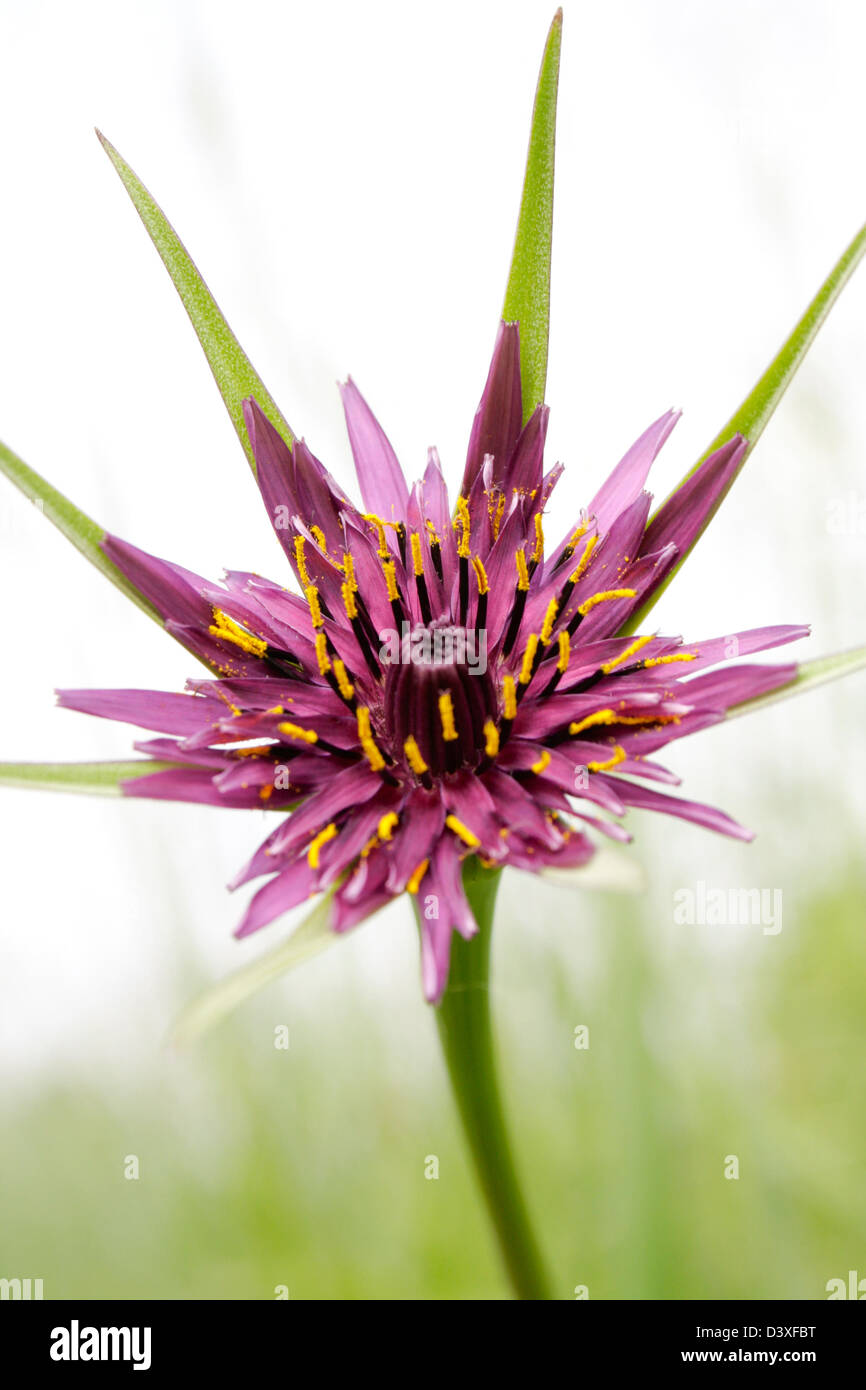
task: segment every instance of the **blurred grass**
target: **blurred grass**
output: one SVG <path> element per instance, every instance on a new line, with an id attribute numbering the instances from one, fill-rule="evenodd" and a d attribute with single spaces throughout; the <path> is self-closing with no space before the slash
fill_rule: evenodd
<path id="1" fill-rule="evenodd" d="M 658 915 L 647 900 L 609 900 L 545 952 L 505 922 L 495 974 L 496 1008 L 510 1107 L 532 1204 L 562 1298 L 584 1283 L 594 1298 L 822 1299 L 827 1279 L 866 1267 L 866 1101 L 860 1077 L 866 1022 L 866 877 L 857 860 L 829 884 L 786 904 L 785 930 L 776 938 L 743 927 L 740 947 L 721 956 L 699 948 L 688 928 L 671 955 L 658 950 Z M 274 1048 L 273 1030 L 303 988 L 302 971 L 184 1057 L 155 1056 L 151 1072 L 124 1090 L 86 1078 L 45 1079 L 34 1093 L 4 1102 L 0 1140 L 0 1275 L 43 1278 L 47 1298 L 269 1299 L 284 1284 L 293 1299 L 495 1299 L 508 1296 L 464 1159 L 429 1016 L 420 1001 L 406 1046 L 362 998 L 292 1024 L 289 1051 Z M 590 1026 L 590 1049 L 574 1049 L 574 1027 Z M 139 1158 L 139 1180 L 123 1178 L 124 1158 Z M 439 1157 L 439 1181 L 424 1179 L 425 1159 Z M 739 1158 L 739 1180 L 724 1179 L 726 1157 Z"/>

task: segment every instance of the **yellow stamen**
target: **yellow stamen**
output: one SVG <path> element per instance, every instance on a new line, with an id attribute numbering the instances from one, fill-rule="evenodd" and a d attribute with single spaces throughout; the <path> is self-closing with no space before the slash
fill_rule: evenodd
<path id="1" fill-rule="evenodd" d="M 265 713 L 273 715 L 281 715 L 285 712 L 283 706 L 275 706 L 265 711 Z"/>
<path id="2" fill-rule="evenodd" d="M 250 634 L 218 608 L 213 608 L 214 623 L 209 627 L 209 632 L 212 636 L 235 645 L 242 650 L 252 655 L 263 656 L 267 649 L 267 642 Z"/>
<path id="3" fill-rule="evenodd" d="M 542 513 L 536 513 L 534 517 L 535 538 L 535 545 L 532 558 L 534 563 L 539 563 L 543 556 L 544 552 L 544 539 L 542 517 Z"/>
<path id="4" fill-rule="evenodd" d="M 604 762 L 600 762 L 592 761 L 586 764 L 589 772 L 602 772 L 607 771 L 617 766 L 625 760 L 627 755 L 621 745 L 615 745 L 614 754 L 610 759 Z"/>
<path id="5" fill-rule="evenodd" d="M 557 598 L 552 598 L 549 603 L 541 629 L 540 634 L 540 640 L 546 646 L 551 640 L 553 628 L 558 612 L 559 606 Z"/>
<path id="6" fill-rule="evenodd" d="M 595 548 L 598 543 L 598 536 L 593 536 L 588 539 L 579 563 L 569 577 L 569 584 L 576 584 L 586 570 Z"/>
<path id="7" fill-rule="evenodd" d="M 468 503 L 466 497 L 462 496 L 458 498 L 456 509 L 458 522 L 462 529 L 461 538 L 458 545 L 458 556 L 462 558 L 468 558 L 470 554 L 470 543 L 471 521 Z"/>
<path id="8" fill-rule="evenodd" d="M 539 643 L 539 638 L 537 634 L 531 633 L 528 638 L 519 676 L 519 683 L 523 686 L 528 685 L 531 679 L 537 650 Z"/>
<path id="9" fill-rule="evenodd" d="M 698 653 L 684 652 L 678 652 L 668 655 L 645 659 L 642 665 L 646 668 L 678 662 L 688 662 L 696 659 Z"/>
<path id="10" fill-rule="evenodd" d="M 312 624 L 314 629 L 319 629 L 323 627 L 324 620 L 321 611 L 317 588 L 314 584 L 310 584 L 305 591 L 305 596 L 309 606 Z"/>
<path id="11" fill-rule="evenodd" d="M 601 725 L 621 724 L 630 726 L 659 723 L 679 722 L 679 716 L 656 714 L 651 714 L 636 716 L 624 715 L 610 708 L 597 711 L 580 722 L 572 722 L 569 726 L 569 734 L 575 735 L 590 727 Z"/>
<path id="12" fill-rule="evenodd" d="M 498 539 L 501 523 L 505 508 L 506 500 L 504 493 L 501 493 L 498 497 L 496 506 L 492 521 L 492 531 L 494 540 Z"/>
<path id="13" fill-rule="evenodd" d="M 377 530 L 378 552 L 380 558 L 385 559 L 390 555 L 385 534 L 385 523 L 383 519 L 376 514 L 370 513 L 363 515 L 362 519 L 368 522 Z"/>
<path id="14" fill-rule="evenodd" d="M 567 630 L 560 633 L 558 637 L 559 653 L 559 658 L 557 664 L 557 669 L 562 674 L 566 674 L 570 659 L 570 636 Z"/>
<path id="15" fill-rule="evenodd" d="M 573 553 L 579 540 L 584 536 L 588 528 L 588 523 L 583 523 L 576 528 L 565 547 L 563 553 L 564 557 L 569 558 Z"/>
<path id="16" fill-rule="evenodd" d="M 331 662 L 328 654 L 327 645 L 327 638 L 324 632 L 321 631 L 316 634 L 315 643 L 316 654 L 320 675 L 325 676 L 331 668 Z"/>
<path id="17" fill-rule="evenodd" d="M 551 760 L 551 755 L 549 751 L 544 749 L 537 761 L 531 764 L 531 771 L 536 774 L 540 774 L 544 772 Z"/>
<path id="18" fill-rule="evenodd" d="M 307 571 L 305 557 L 305 537 L 300 534 L 295 537 L 294 544 L 296 561 L 299 577 L 302 587 L 306 590 L 312 582 Z"/>
<path id="19" fill-rule="evenodd" d="M 524 591 L 528 590 L 529 586 L 529 577 L 527 564 L 524 549 L 522 547 L 515 552 L 515 561 L 518 577 L 518 589 Z"/>
<path id="20" fill-rule="evenodd" d="M 593 595 L 578 606 L 578 611 L 583 617 L 599 603 L 624 598 L 631 598 L 636 596 L 636 590 L 628 588 L 622 588 L 599 592 Z"/>
<path id="21" fill-rule="evenodd" d="M 356 713 L 359 742 L 372 770 L 376 772 L 382 771 L 385 766 L 385 761 L 372 735 L 369 707 L 359 706 Z"/>
<path id="22" fill-rule="evenodd" d="M 601 670 L 606 673 L 610 672 L 620 665 L 640 650 L 653 639 L 653 634 L 648 634 L 638 638 L 617 656 L 601 665 Z"/>
<path id="23" fill-rule="evenodd" d="M 488 719 L 484 724 L 483 729 L 485 736 L 485 753 L 488 758 L 495 758 L 499 752 L 500 740 L 499 730 L 497 726 L 493 721 Z"/>
<path id="24" fill-rule="evenodd" d="M 455 723 L 453 704 L 450 692 L 446 691 L 439 694 L 438 704 L 443 734 L 443 739 L 447 742 L 456 741 L 459 736 Z"/>
<path id="25" fill-rule="evenodd" d="M 408 765 L 413 773 L 417 776 L 421 776 L 428 771 L 428 766 L 422 756 L 416 739 L 411 735 L 404 741 L 404 751 Z"/>
<path id="26" fill-rule="evenodd" d="M 322 530 L 316 525 L 310 525 L 309 530 L 314 537 L 320 549 L 323 553 L 327 554 L 327 543 L 326 538 Z"/>
<path id="27" fill-rule="evenodd" d="M 425 523 L 429 534 L 429 543 L 432 547 L 441 545 L 441 540 L 433 524 L 429 519 L 425 519 Z"/>
<path id="28" fill-rule="evenodd" d="M 333 662 L 333 668 L 339 691 L 341 696 L 348 701 L 354 697 L 354 687 L 348 676 L 344 662 L 340 658 L 335 658 Z"/>
<path id="29" fill-rule="evenodd" d="M 346 578 L 346 583 L 353 593 L 357 591 L 357 583 L 355 577 L 353 558 L 349 551 L 345 551 L 343 559 L 343 568 Z"/>
<path id="30" fill-rule="evenodd" d="M 319 857 L 322 847 L 337 836 L 338 832 L 336 824 L 330 823 L 313 840 L 308 848 L 307 855 L 309 866 L 313 869 L 319 869 Z"/>
<path id="31" fill-rule="evenodd" d="M 393 602 L 399 600 L 399 591 L 396 579 L 396 571 L 395 562 L 390 559 L 384 562 L 383 569 L 386 582 L 389 601 Z"/>
<path id="32" fill-rule="evenodd" d="M 259 798 L 263 801 L 268 801 L 271 797 L 274 791 L 274 787 L 273 783 L 269 783 L 262 786 L 259 791 Z"/>
<path id="33" fill-rule="evenodd" d="M 278 724 L 278 732 L 290 738 L 311 744 L 315 744 L 318 740 L 318 735 L 315 730 L 304 728 L 292 722 L 286 722 Z"/>
<path id="34" fill-rule="evenodd" d="M 471 848 L 479 847 L 480 841 L 476 835 L 461 821 L 454 814 L 449 814 L 445 820 L 445 825 L 467 845 Z"/>
<path id="35" fill-rule="evenodd" d="M 516 692 L 514 678 L 510 675 L 504 675 L 503 682 L 504 716 L 509 722 L 516 717 L 517 709 Z"/>
<path id="36" fill-rule="evenodd" d="M 407 883 L 407 891 L 413 895 L 418 893 L 420 886 L 429 866 L 429 859 L 425 858 L 416 868 Z"/>
<path id="37" fill-rule="evenodd" d="M 420 537 L 417 532 L 413 531 L 410 536 L 410 541 L 414 572 L 416 576 L 423 576 L 423 558 Z"/>
<path id="38" fill-rule="evenodd" d="M 351 623 L 357 616 L 357 607 L 354 596 L 353 590 L 349 582 L 342 583 L 341 590 L 346 615 Z"/>
<path id="39" fill-rule="evenodd" d="M 480 558 L 476 555 L 472 557 L 472 563 L 476 578 L 479 595 L 487 593 L 489 588 L 489 584 L 485 568 Z"/>
<path id="40" fill-rule="evenodd" d="M 393 838 L 393 833 L 399 823 L 399 816 L 394 812 L 389 812 L 382 816 L 379 822 L 377 832 L 378 838 L 384 841 L 389 841 Z"/>

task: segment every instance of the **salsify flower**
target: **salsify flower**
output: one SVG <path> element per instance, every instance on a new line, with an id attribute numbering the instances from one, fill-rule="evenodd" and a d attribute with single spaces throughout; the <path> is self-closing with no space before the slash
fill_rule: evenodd
<path id="1" fill-rule="evenodd" d="M 186 694 L 132 690 L 64 690 L 58 698 L 68 708 L 139 725 L 162 736 L 135 744 L 138 751 L 171 767 L 125 781 L 124 794 L 284 812 L 233 886 L 266 877 L 237 928 L 244 937 L 316 893 L 334 887 L 332 926 L 343 933 L 404 891 L 435 902 L 435 912 L 421 915 L 424 990 L 429 1000 L 439 1000 L 447 980 L 452 931 L 469 937 L 477 931 L 460 872 L 466 856 L 530 871 L 586 864 L 596 850 L 590 829 L 627 841 L 619 818 L 631 807 L 668 813 L 742 839 L 751 835 L 722 812 L 658 789 L 678 780 L 651 756 L 668 743 L 720 721 L 728 707 L 787 684 L 797 669 L 790 665 L 741 664 L 717 671 L 720 662 L 802 638 L 806 626 L 777 626 L 691 643 L 653 631 L 622 635 L 629 618 L 669 575 L 736 474 L 747 446 L 739 435 L 714 452 L 648 524 L 651 498 L 644 486 L 651 464 L 678 420 L 666 412 L 643 433 L 557 544 L 547 541 L 560 465 L 543 470 L 548 408 L 540 404 L 523 425 L 518 324 L 503 322 L 472 429 L 460 491 L 453 506 L 434 450 L 420 480 L 409 486 L 384 431 L 351 379 L 341 391 L 363 507 L 354 506 L 302 440 L 289 446 L 252 398 L 243 404 L 261 495 L 302 593 L 254 574 L 232 572 L 218 585 L 111 536 L 102 543 L 105 554 L 158 610 L 170 632 L 214 670 L 212 678 L 191 680 Z"/>

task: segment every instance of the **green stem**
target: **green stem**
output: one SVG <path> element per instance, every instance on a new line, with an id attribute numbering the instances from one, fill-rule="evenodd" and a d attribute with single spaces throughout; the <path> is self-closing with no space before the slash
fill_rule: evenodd
<path id="1" fill-rule="evenodd" d="M 484 869 L 474 856 L 465 863 L 464 884 L 480 933 L 469 942 L 454 933 L 449 984 L 436 1012 L 440 1036 L 452 1086 L 480 1185 L 515 1293 L 519 1299 L 550 1299 L 550 1288 L 517 1177 L 499 1090 L 492 1032 L 489 987 L 489 967 L 492 920 L 500 871 Z"/>

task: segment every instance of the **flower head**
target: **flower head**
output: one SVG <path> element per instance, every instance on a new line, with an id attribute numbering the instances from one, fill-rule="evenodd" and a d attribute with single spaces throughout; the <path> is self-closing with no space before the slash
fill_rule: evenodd
<path id="1" fill-rule="evenodd" d="M 626 632 L 630 620 L 690 547 L 741 465 L 747 442 L 738 435 L 714 452 L 651 520 L 648 470 L 678 419 L 669 411 L 647 429 L 557 544 L 549 545 L 551 496 L 562 470 L 543 466 L 548 410 L 540 404 L 524 423 L 518 324 L 503 322 L 471 434 L 460 493 L 453 506 L 434 450 L 420 480 L 409 486 L 386 435 L 351 379 L 343 388 L 343 403 L 364 509 L 356 507 L 301 440 L 288 445 L 252 398 L 243 407 L 262 497 L 301 593 L 252 574 L 230 572 L 219 585 L 107 536 L 103 552 L 160 613 L 167 628 L 213 671 L 182 694 L 141 691 L 62 691 L 63 706 L 137 724 L 162 736 L 135 745 L 166 767 L 124 783 L 125 794 L 279 812 L 275 827 L 232 886 L 265 877 L 237 931 L 246 936 L 314 894 L 332 890 L 334 930 L 345 931 L 404 891 L 421 897 L 423 983 L 428 1000 L 438 1001 L 446 984 L 452 930 L 468 938 L 477 930 L 461 882 L 465 857 L 537 872 L 551 865 L 579 868 L 596 852 L 591 830 L 627 841 L 620 819 L 630 806 L 669 813 L 743 839 L 750 834 L 721 812 L 658 789 L 678 780 L 651 756 L 669 742 L 720 721 L 728 707 L 791 681 L 796 667 L 719 664 L 797 639 L 808 631 L 802 626 L 773 627 L 684 644 L 679 636 Z"/>

